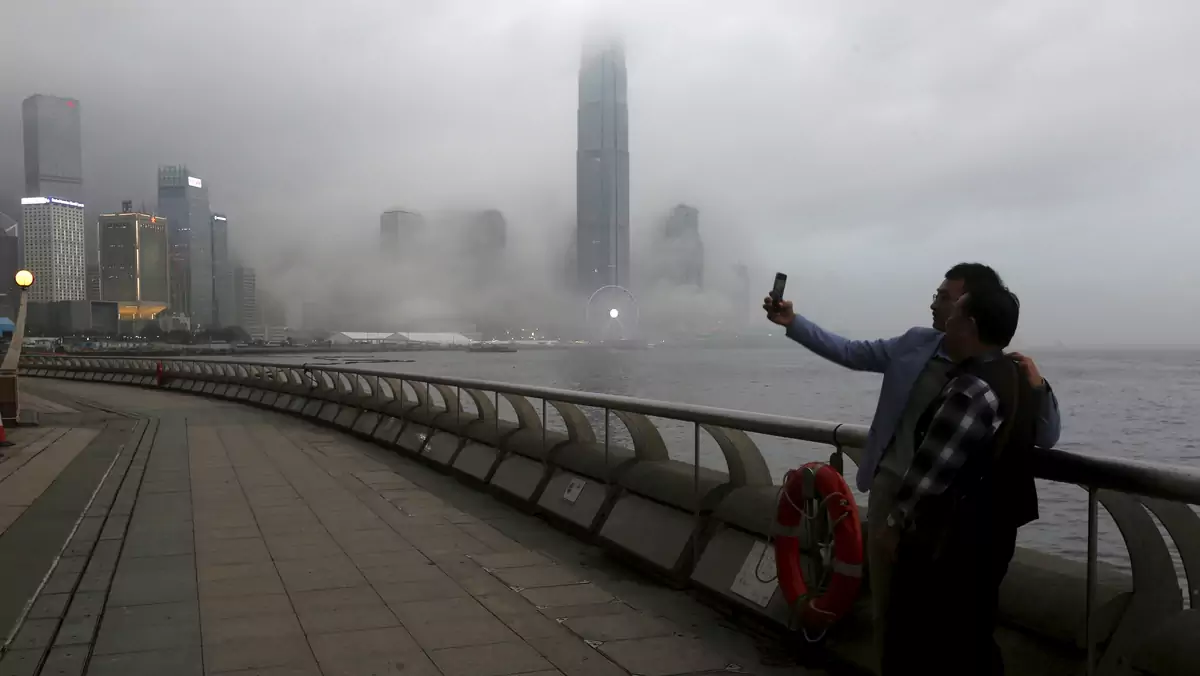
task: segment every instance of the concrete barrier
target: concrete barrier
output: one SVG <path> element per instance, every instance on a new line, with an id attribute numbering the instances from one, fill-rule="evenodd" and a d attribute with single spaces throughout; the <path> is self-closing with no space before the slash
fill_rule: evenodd
<path id="1" fill-rule="evenodd" d="M 512 501 L 535 510 L 541 496 L 553 472 L 551 460 L 558 448 L 569 441 L 565 434 L 537 429 L 519 429 L 503 441 L 504 454 L 491 476 L 490 485 L 494 491 L 508 498 Z"/>
<path id="2" fill-rule="evenodd" d="M 708 515 L 730 488 L 728 475 L 705 468 L 700 469 L 698 487 L 693 467 L 673 460 L 660 460 L 650 462 L 636 461 L 616 481 L 621 488 L 609 514 L 598 532 L 601 541 L 672 576 L 686 576 L 690 571 L 694 554 L 704 547 L 703 530 Z"/>

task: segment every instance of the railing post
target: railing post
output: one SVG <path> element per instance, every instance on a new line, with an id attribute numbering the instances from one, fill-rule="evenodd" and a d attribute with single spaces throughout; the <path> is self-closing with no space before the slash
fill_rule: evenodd
<path id="1" fill-rule="evenodd" d="M 1085 673 L 1089 676 L 1094 676 L 1096 664 L 1095 653 L 1095 640 L 1092 621 L 1096 594 L 1098 567 L 1098 501 L 1097 488 L 1088 486 L 1088 518 L 1085 617 L 1086 666 Z"/>
<path id="2" fill-rule="evenodd" d="M 694 491 L 694 520 L 692 544 L 692 567 L 698 566 L 698 558 L 700 518 L 700 479 L 699 475 L 700 455 L 700 426 L 699 422 L 694 422 L 694 447 L 693 451 L 694 473 L 693 487 Z"/>
<path id="3" fill-rule="evenodd" d="M 547 423 L 546 419 L 547 413 L 547 403 L 544 397 L 542 398 L 541 429 L 541 446 L 543 462 L 547 462 L 546 453 L 546 435 Z"/>
<path id="4" fill-rule="evenodd" d="M 610 409 L 605 406 L 604 413 L 604 442 L 605 464 L 605 478 L 606 484 L 609 483 L 609 458 L 610 436 Z"/>

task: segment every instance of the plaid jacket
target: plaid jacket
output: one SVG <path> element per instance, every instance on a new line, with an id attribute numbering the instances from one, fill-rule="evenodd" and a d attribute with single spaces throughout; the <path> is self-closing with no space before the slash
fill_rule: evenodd
<path id="1" fill-rule="evenodd" d="M 985 381 L 975 375 L 961 374 L 951 379 L 942 392 L 924 438 L 915 453 L 911 466 L 905 474 L 897 496 L 894 510 L 888 520 L 889 525 L 906 528 L 910 525 L 916 509 L 921 499 L 942 494 L 951 484 L 959 470 L 972 453 L 992 451 L 991 445 L 1002 422 L 997 395 Z"/>

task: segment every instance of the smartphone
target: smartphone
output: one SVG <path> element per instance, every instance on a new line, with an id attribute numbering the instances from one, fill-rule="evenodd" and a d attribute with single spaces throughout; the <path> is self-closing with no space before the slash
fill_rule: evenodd
<path id="1" fill-rule="evenodd" d="M 787 275 L 781 272 L 778 272 L 775 277 L 774 284 L 769 296 L 777 307 L 783 298 L 787 279 Z"/>

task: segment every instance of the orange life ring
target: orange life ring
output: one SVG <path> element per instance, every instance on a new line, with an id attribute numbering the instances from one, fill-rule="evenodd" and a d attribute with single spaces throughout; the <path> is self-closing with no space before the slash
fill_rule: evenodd
<path id="1" fill-rule="evenodd" d="M 812 598 L 800 564 L 800 539 L 795 535 L 775 536 L 774 545 L 778 582 L 785 599 L 804 629 L 822 630 L 827 628 L 850 611 L 858 596 L 861 584 L 863 563 L 863 544 L 861 520 L 852 494 L 843 476 L 827 463 L 813 462 L 788 472 L 784 479 L 777 511 L 777 524 L 788 533 L 794 533 L 806 518 L 816 518 L 803 512 L 806 501 L 816 499 L 827 511 L 833 526 L 833 552 L 829 586 L 821 596 Z"/>

